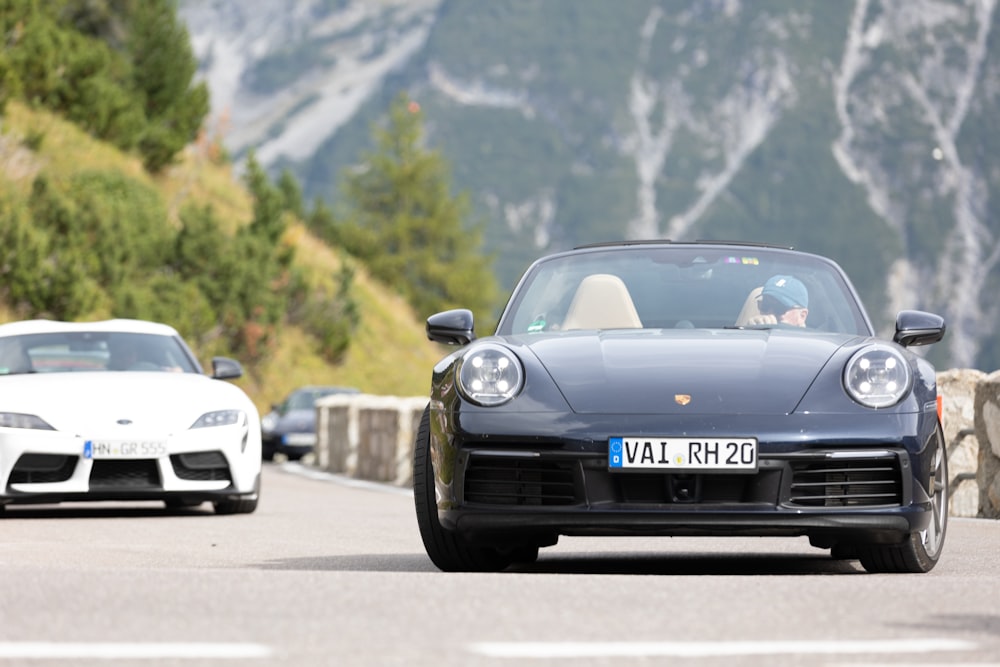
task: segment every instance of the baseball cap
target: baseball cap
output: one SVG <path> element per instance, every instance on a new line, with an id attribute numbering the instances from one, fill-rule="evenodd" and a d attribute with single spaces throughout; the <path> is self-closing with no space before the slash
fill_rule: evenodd
<path id="1" fill-rule="evenodd" d="M 789 308 L 808 308 L 808 293 L 803 283 L 795 277 L 786 275 L 775 275 L 768 279 L 762 290 L 762 296 L 771 296 Z"/>

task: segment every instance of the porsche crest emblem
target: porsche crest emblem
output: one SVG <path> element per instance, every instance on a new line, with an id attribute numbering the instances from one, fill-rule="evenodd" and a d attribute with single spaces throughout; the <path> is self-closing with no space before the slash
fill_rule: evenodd
<path id="1" fill-rule="evenodd" d="M 687 394 L 674 394 L 674 400 L 678 405 L 685 406 L 689 404 L 692 399 L 691 395 Z"/>

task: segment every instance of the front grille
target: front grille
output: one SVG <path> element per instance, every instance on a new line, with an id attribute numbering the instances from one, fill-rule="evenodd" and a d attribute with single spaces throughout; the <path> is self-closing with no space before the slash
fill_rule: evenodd
<path id="1" fill-rule="evenodd" d="M 90 478 L 90 490 L 113 490 L 158 489 L 162 488 L 156 460 L 143 459 L 139 460 L 94 460 Z"/>
<path id="2" fill-rule="evenodd" d="M 482 456 L 472 455 L 464 476 L 464 496 L 466 502 L 494 505 L 525 505 L 538 506 L 569 505 L 577 502 L 573 465 L 536 459 Z"/>
<path id="3" fill-rule="evenodd" d="M 42 454 L 25 453 L 20 456 L 13 469 L 9 478 L 9 484 L 40 483 L 50 483 L 67 481 L 72 475 L 77 463 L 78 457 L 74 455 Z"/>
<path id="4" fill-rule="evenodd" d="M 898 459 L 894 456 L 851 460 L 832 460 L 801 462 L 791 461 L 792 476 L 790 504 L 811 507 L 844 507 L 900 505 L 902 501 L 902 481 Z"/>
<path id="5" fill-rule="evenodd" d="M 171 455 L 170 460 L 176 475 L 179 479 L 198 481 L 231 481 L 229 467 L 225 456 L 219 451 L 205 451 Z"/>

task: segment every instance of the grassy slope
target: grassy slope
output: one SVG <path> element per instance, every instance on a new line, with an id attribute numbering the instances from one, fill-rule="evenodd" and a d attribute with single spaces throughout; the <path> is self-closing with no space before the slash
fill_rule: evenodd
<path id="1" fill-rule="evenodd" d="M 291 389 L 304 384 L 337 384 L 354 386 L 368 393 L 400 395 L 426 395 L 432 366 L 446 351 L 425 339 L 422 321 L 396 293 L 371 279 L 362 267 L 356 267 L 354 295 L 360 306 L 361 322 L 343 364 L 329 365 L 316 354 L 311 339 L 295 327 L 284 327 L 278 347 L 269 361 L 238 382 L 262 410 L 281 399 Z M 26 196 L 34 177 L 42 170 L 51 178 L 64 179 L 77 170 L 114 169 L 158 188 L 167 203 L 171 222 L 177 225 L 179 212 L 185 204 L 211 205 L 220 219 L 235 227 L 251 219 L 251 200 L 229 165 L 218 165 L 208 158 L 207 146 L 193 146 L 180 163 L 155 178 L 145 173 L 139 161 L 89 137 L 75 126 L 50 114 L 30 110 L 11 102 L 4 113 L 0 130 L 0 178 L 2 185 Z M 341 255 L 309 234 L 301 224 L 295 224 L 288 232 L 297 247 L 296 261 L 311 272 L 313 281 L 331 281 L 340 268 Z M 44 137 L 37 152 L 25 148 L 25 138 L 42 133 Z M 14 315 L 0 303 L 0 322 L 12 321 Z M 105 313 L 96 313 L 94 318 L 107 317 Z"/>

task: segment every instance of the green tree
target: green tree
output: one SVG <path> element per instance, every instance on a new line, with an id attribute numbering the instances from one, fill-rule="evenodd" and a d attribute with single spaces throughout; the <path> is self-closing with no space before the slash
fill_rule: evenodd
<path id="1" fill-rule="evenodd" d="M 341 232 L 345 247 L 367 263 L 375 276 L 399 290 L 421 317 L 447 308 L 466 307 L 474 311 L 479 319 L 492 314 L 497 294 L 496 280 L 491 269 L 493 259 L 481 253 L 483 223 L 468 224 L 469 204 L 466 194 L 452 195 L 449 168 L 441 153 L 423 147 L 423 118 L 419 109 L 404 93 L 392 103 L 386 124 L 374 129 L 375 150 L 366 155 L 364 163 L 348 175 L 345 185 L 349 221 Z"/>
<path id="2" fill-rule="evenodd" d="M 28 251 L 38 259 L 35 274 L 36 285 L 31 292 L 32 296 L 26 305 L 29 316 L 41 316 L 65 320 L 74 320 L 107 305 L 107 299 L 95 276 L 93 262 L 94 258 L 86 241 L 86 236 L 74 222 L 77 216 L 77 207 L 71 198 L 60 192 L 45 178 L 41 176 L 34 180 L 29 206 L 32 223 L 43 234 L 24 237 Z"/>
<path id="3" fill-rule="evenodd" d="M 277 186 L 282 195 L 284 209 L 298 218 L 303 220 L 306 216 L 303 201 L 303 195 L 301 187 L 290 170 L 284 169 L 281 174 L 278 181 Z"/>
<path id="4" fill-rule="evenodd" d="M 178 19 L 174 0 L 4 0 L 0 8 L 0 28 L 5 38 L 5 49 L 0 61 L 0 104 L 10 95 L 18 95 L 32 104 L 60 112 L 95 136 L 128 151 L 138 146 L 146 168 L 155 173 L 174 161 L 178 153 L 198 135 L 209 109 L 209 93 L 204 83 L 193 83 L 197 67 L 187 31 Z"/>
<path id="5" fill-rule="evenodd" d="M 145 0 L 136 5 L 131 22 L 127 43 L 133 65 L 134 85 L 142 96 L 147 125 L 139 143 L 145 166 L 154 173 L 173 162 L 178 152 L 195 139 L 209 110 L 209 95 L 205 83 L 192 84 L 198 65 L 192 51 L 187 30 L 178 19 L 175 3 L 170 0 Z"/>
<path id="6" fill-rule="evenodd" d="M 69 192 L 76 210 L 72 225 L 72 232 L 82 245 L 89 249 L 90 263 L 88 273 L 97 279 L 114 301 L 118 301 L 121 289 L 144 281 L 171 261 L 170 255 L 176 233 L 168 223 L 166 209 L 158 192 L 142 182 L 115 171 L 99 171 L 87 170 L 74 175 L 70 182 Z"/>

